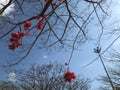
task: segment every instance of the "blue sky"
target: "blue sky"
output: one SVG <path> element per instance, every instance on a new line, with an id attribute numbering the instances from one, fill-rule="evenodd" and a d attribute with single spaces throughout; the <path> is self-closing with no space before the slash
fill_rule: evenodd
<path id="1" fill-rule="evenodd" d="M 83 66 L 87 64 L 96 58 L 98 56 L 93 52 L 93 48 L 95 48 L 97 44 L 97 40 L 98 39 L 93 37 L 98 33 L 100 33 L 95 29 L 98 29 L 98 27 L 88 26 L 91 28 L 93 28 L 93 30 L 90 30 L 89 35 L 91 39 L 95 39 L 87 41 L 83 46 L 82 44 L 79 50 L 74 51 L 74 53 L 72 59 L 70 63 L 70 70 L 76 72 L 74 73 L 79 74 L 85 77 L 87 77 L 93 80 L 92 87 L 95 88 L 100 84 L 98 84 L 99 82 L 95 80 L 101 75 L 105 74 L 104 70 L 98 58 L 98 60 L 97 60 L 92 64 L 88 66 L 83 68 Z M 66 51 L 66 52 L 63 50 L 59 52 L 60 51 L 53 51 L 52 53 L 44 49 L 40 50 L 39 51 L 38 47 L 34 47 L 32 51 L 29 55 L 20 65 L 16 66 L 13 67 L 16 68 L 27 68 L 31 65 L 30 64 L 36 63 L 42 65 L 40 64 L 45 64 L 50 62 L 50 61 L 54 62 L 55 61 L 59 62 L 63 64 L 68 61 L 70 54 L 70 50 Z M 115 28 L 117 28 L 118 24 L 113 23 L 115 24 L 112 26 L 111 27 L 111 23 L 118 20 L 119 22 L 120 14 L 119 10 L 120 6 L 120 0 L 115 0 L 115 1 L 110 8 L 109 12 L 111 12 L 111 14 L 105 22 L 105 30 L 104 34 L 105 34 L 102 38 L 101 43 L 102 51 L 104 51 L 116 37 L 117 35 L 110 36 L 109 40 L 108 37 L 107 33 L 111 30 Z M 6 62 L 7 61 L 11 60 L 12 56 L 10 53 L 12 53 L 12 51 L 9 51 L 8 48 L 6 48 L 7 45 L 6 44 L 1 42 L 0 49 L 1 49 L 0 54 L 0 59 L 1 57 L 0 64 L 0 65 L 4 65 Z M 4 73 L 3 68 L 0 68 L 0 80 L 5 79 L 7 79 L 7 77 L 9 73 Z M 9 15 L 9 13 L 13 10 L 14 12 L 14 5 L 10 7 L 13 9 L 8 9 L 5 14 L 5 15 Z M 113 48 L 118 48 L 119 42 L 115 42 L 115 45 L 114 43 Z M 14 70 L 11 66 L 11 68 L 14 72 Z M 22 18 L 21 16 L 19 19 Z M 108 67 L 108 65 L 106 62 L 105 65 L 106 63 Z M 1 3 L 2 1 L 2 0 L 0 1 Z M 16 76 L 19 77 L 19 75 Z"/>

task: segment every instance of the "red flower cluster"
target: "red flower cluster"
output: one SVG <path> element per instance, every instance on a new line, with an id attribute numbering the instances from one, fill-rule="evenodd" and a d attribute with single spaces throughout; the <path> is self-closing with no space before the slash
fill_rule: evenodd
<path id="1" fill-rule="evenodd" d="M 24 24 L 24 30 L 29 30 L 30 25 L 31 27 L 31 22 L 30 21 L 26 21 Z"/>
<path id="2" fill-rule="evenodd" d="M 19 48 L 22 44 L 21 45 L 20 40 L 24 35 L 24 33 L 22 32 L 15 32 L 17 33 L 12 33 L 11 35 L 11 39 L 10 40 L 11 44 L 9 45 L 9 49 L 14 50 L 17 48 Z"/>
<path id="3" fill-rule="evenodd" d="M 50 0 L 45 0 L 43 1 L 48 2 Z"/>
<path id="4" fill-rule="evenodd" d="M 38 16 L 37 14 L 36 19 L 39 20 L 40 18 L 39 14 Z"/>
<path id="5" fill-rule="evenodd" d="M 64 2 L 66 0 L 57 0 L 60 2 Z"/>
<path id="6" fill-rule="evenodd" d="M 51 6 L 52 5 L 54 7 L 58 6 L 57 5 L 57 3 L 56 2 L 52 2 Z M 62 3 L 63 2 L 66 0 L 57 0 Z M 43 0 L 47 3 L 49 0 Z"/>
<path id="7" fill-rule="evenodd" d="M 67 71 L 66 73 L 65 71 L 64 78 L 66 82 L 71 82 L 71 81 L 76 79 L 76 77 L 74 73 L 69 71 Z"/>
<path id="8" fill-rule="evenodd" d="M 45 19 L 46 15 L 43 15 L 43 18 L 39 21 L 37 25 L 37 29 L 42 30 Z M 26 21 L 24 24 L 24 30 L 29 30 L 30 25 L 31 27 L 31 22 L 30 21 Z M 35 19 L 39 20 L 40 18 L 40 16 L 38 14 Z"/>
<path id="9" fill-rule="evenodd" d="M 15 50 L 15 49 L 20 47 L 22 45 L 20 41 L 20 40 L 24 35 L 28 36 L 29 38 L 30 34 L 29 32 L 25 32 L 27 33 L 25 34 L 24 33 L 19 31 L 20 32 L 13 33 L 12 32 L 11 37 L 9 41 L 12 43 L 9 45 L 9 49 L 11 50 Z M 38 22 L 37 29 L 42 30 L 43 25 L 45 20 L 46 15 L 43 15 L 43 18 Z M 29 26 L 30 28 L 32 24 L 31 23 L 28 19 L 26 22 L 25 20 L 24 26 L 24 30 L 29 30 Z M 37 14 L 36 19 L 39 20 L 40 18 L 39 14 L 38 16 Z"/>
<path id="10" fill-rule="evenodd" d="M 37 29 L 42 30 L 45 19 L 45 17 L 44 17 L 38 22 Z"/>
<path id="11" fill-rule="evenodd" d="M 52 2 L 52 6 L 55 7 L 56 7 L 56 3 L 54 2 Z"/>

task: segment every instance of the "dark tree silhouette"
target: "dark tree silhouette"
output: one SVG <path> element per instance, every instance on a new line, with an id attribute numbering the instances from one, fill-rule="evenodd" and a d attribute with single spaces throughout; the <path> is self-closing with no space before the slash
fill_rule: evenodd
<path id="1" fill-rule="evenodd" d="M 86 78 L 83 78 L 82 76 L 78 76 L 77 75 L 76 80 L 73 80 L 70 82 L 65 81 L 64 77 L 65 71 L 66 73 L 66 68 L 62 64 L 54 63 L 48 63 L 50 64 L 45 64 L 40 66 L 32 65 L 26 70 L 16 70 L 16 75 L 17 75 L 15 79 L 16 79 L 15 85 L 20 86 L 18 87 L 24 90 L 90 90 L 91 86 L 90 85 L 91 82 L 90 79 Z M 9 85 L 13 84 L 10 82 L 5 82 L 8 83 Z M 4 84 L 3 86 L 5 86 Z M 7 87 L 7 84 L 6 85 Z"/>
<path id="2" fill-rule="evenodd" d="M 120 56 L 118 51 L 114 50 L 112 50 L 114 51 L 109 53 L 110 55 L 109 59 L 108 57 L 106 58 L 110 61 L 109 62 L 113 63 L 111 64 L 115 66 L 114 67 L 110 67 L 108 70 L 110 77 L 111 80 L 113 85 L 114 85 L 114 89 L 115 90 L 120 90 Z M 101 87 L 100 86 L 101 90 L 113 90 L 113 89 L 111 89 L 110 85 L 111 87 L 110 82 L 107 76 L 101 76 L 100 79 L 97 80 L 99 80 L 103 83 Z"/>
<path id="3" fill-rule="evenodd" d="M 11 82 L 3 81 L 1 81 L 0 84 L 0 90 L 20 90 L 20 88 Z"/>
<path id="4" fill-rule="evenodd" d="M 18 74 L 22 77 L 18 78 L 18 80 L 20 83 L 20 85 L 23 89 L 28 90 L 32 89 L 35 90 L 57 90 L 55 89 L 60 90 L 67 90 L 65 89 L 70 90 L 89 90 L 90 88 L 90 81 L 91 80 L 80 77 L 77 77 L 77 79 L 69 83 L 64 80 L 63 77 L 66 70 L 65 69 L 63 66 L 64 65 L 57 64 L 53 64 L 49 63 L 49 64 L 39 66 L 35 66 L 33 65 L 29 68 L 30 69 L 24 72 L 20 72 L 20 74 Z"/>

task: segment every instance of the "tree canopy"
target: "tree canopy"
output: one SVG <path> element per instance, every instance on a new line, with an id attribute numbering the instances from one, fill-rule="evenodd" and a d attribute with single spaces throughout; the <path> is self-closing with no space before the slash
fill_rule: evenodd
<path id="1" fill-rule="evenodd" d="M 45 49 L 50 51 L 51 52 L 55 50 L 58 51 L 62 50 L 66 50 L 70 51 L 70 55 L 65 63 L 67 67 L 67 70 L 64 77 L 66 81 L 70 82 L 76 78 L 75 73 L 70 71 L 70 63 L 75 50 L 79 50 L 82 46 L 83 45 L 85 45 L 87 41 L 93 41 L 95 47 L 93 50 L 97 55 L 98 56 L 94 59 L 88 64 L 87 63 L 85 67 L 91 64 L 95 61 L 99 59 L 104 69 L 107 76 L 108 81 L 112 88 L 114 89 L 114 85 L 111 77 L 104 61 L 105 60 L 110 61 L 103 55 L 108 55 L 109 52 L 111 52 L 111 49 L 115 42 L 119 40 L 120 36 L 119 31 L 119 20 L 115 21 L 111 21 L 110 9 L 112 12 L 111 6 L 112 6 L 119 2 L 110 0 L 6 0 L 5 3 L 2 0 L 0 3 L 0 39 L 7 49 L 8 52 L 10 52 L 12 58 L 9 58 L 9 60 L 6 60 L 6 63 L 1 63 L 0 61 L 0 66 L 3 67 L 10 67 L 15 66 L 19 64 L 26 59 L 33 50 L 36 47 L 40 48 L 37 50 L 40 50 Z M 105 41 L 103 40 L 107 37 L 108 39 Z M 13 9 L 9 11 L 9 8 Z M 45 82 L 43 83 L 47 83 L 49 82 Z M 107 42 L 107 47 L 106 45 Z"/>

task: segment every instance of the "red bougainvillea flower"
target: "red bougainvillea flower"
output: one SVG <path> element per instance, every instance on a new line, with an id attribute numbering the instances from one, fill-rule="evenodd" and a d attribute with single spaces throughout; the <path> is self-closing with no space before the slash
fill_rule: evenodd
<path id="1" fill-rule="evenodd" d="M 15 42 L 19 40 L 20 40 L 20 38 L 24 36 L 24 32 L 15 32 L 17 33 L 13 33 L 11 34 L 12 38 L 11 37 L 10 42 Z"/>
<path id="2" fill-rule="evenodd" d="M 18 41 L 20 38 L 18 34 L 19 33 L 12 33 L 11 36 L 12 36 L 10 40 L 11 43 L 14 42 Z"/>
<path id="3" fill-rule="evenodd" d="M 31 22 L 30 21 L 26 21 L 24 24 L 24 30 L 29 30 L 30 25 L 31 27 Z"/>
<path id="4" fill-rule="evenodd" d="M 15 49 L 20 47 L 22 44 L 20 43 L 20 39 L 24 36 L 24 32 L 23 32 L 17 31 L 19 32 L 13 33 L 12 32 L 10 40 L 11 44 L 9 46 L 10 51 L 11 50 L 15 50 Z"/>
<path id="5" fill-rule="evenodd" d="M 25 27 L 30 27 L 31 26 L 31 22 L 30 21 L 26 21 L 24 24 Z"/>
<path id="6" fill-rule="evenodd" d="M 44 19 L 47 15 L 45 14 L 43 15 Z"/>
<path id="7" fill-rule="evenodd" d="M 12 32 L 11 37 L 18 38 L 18 33 L 13 33 Z"/>
<path id="8" fill-rule="evenodd" d="M 22 47 L 20 46 L 22 45 L 19 41 L 15 43 L 16 48 Z"/>
<path id="9" fill-rule="evenodd" d="M 24 32 L 17 32 L 19 37 L 20 38 L 24 36 Z"/>
<path id="10" fill-rule="evenodd" d="M 40 18 L 39 14 L 38 16 L 37 14 L 36 19 L 39 20 Z"/>
<path id="11" fill-rule="evenodd" d="M 38 22 L 37 29 L 42 30 L 45 19 L 44 17 Z"/>
<path id="12" fill-rule="evenodd" d="M 43 23 L 38 23 L 37 28 L 38 30 L 42 30 L 43 26 Z"/>
<path id="13" fill-rule="evenodd" d="M 54 7 L 56 7 L 56 3 L 53 2 L 52 5 Z"/>
<path id="14" fill-rule="evenodd" d="M 66 0 L 57 0 L 60 2 L 64 2 Z"/>
<path id="15" fill-rule="evenodd" d="M 76 77 L 74 73 L 69 71 L 67 71 L 66 73 L 65 71 L 64 78 L 66 82 L 71 82 L 71 81 L 76 79 Z"/>
<path id="16" fill-rule="evenodd" d="M 50 0 L 45 0 L 43 1 L 48 2 Z"/>
<path id="17" fill-rule="evenodd" d="M 10 51 L 11 50 L 15 50 L 15 46 L 16 45 L 12 44 L 10 45 L 9 46 Z"/>
<path id="18" fill-rule="evenodd" d="M 18 38 L 13 38 L 15 37 L 12 38 L 9 40 L 11 43 L 16 42 L 20 39 Z"/>

